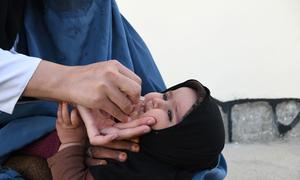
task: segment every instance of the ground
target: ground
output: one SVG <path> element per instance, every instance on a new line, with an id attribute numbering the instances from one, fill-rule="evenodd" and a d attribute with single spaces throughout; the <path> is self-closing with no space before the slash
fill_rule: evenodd
<path id="1" fill-rule="evenodd" d="M 226 180 L 300 180 L 300 143 L 299 138 L 298 140 L 286 142 L 287 141 L 274 142 L 262 144 L 236 144 L 232 143 L 226 144 L 224 151 L 224 155 L 226 159 L 228 167 L 228 175 Z"/>

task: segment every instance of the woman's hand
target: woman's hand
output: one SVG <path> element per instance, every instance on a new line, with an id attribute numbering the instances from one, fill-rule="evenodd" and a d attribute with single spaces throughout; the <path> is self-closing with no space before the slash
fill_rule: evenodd
<path id="1" fill-rule="evenodd" d="M 103 165 L 107 164 L 107 161 L 103 159 L 114 159 L 122 162 L 127 159 L 127 155 L 124 150 L 135 152 L 139 152 L 138 138 L 135 138 L 150 131 L 151 130 L 149 126 L 155 124 L 155 120 L 150 117 L 133 120 L 129 122 L 123 123 L 122 122 L 116 123 L 112 116 L 100 110 L 94 110 L 86 108 L 81 106 L 77 106 L 80 113 L 86 126 L 90 142 L 92 145 L 88 148 L 87 152 L 88 156 L 86 159 L 86 165 Z M 111 140 L 108 135 L 118 135 L 115 140 Z M 114 137 L 116 136 L 109 136 Z"/>
<path id="2" fill-rule="evenodd" d="M 141 93 L 141 80 L 139 77 L 116 60 L 110 60 L 112 61 L 101 62 L 88 65 L 84 66 L 79 66 L 75 67 L 74 77 L 71 77 L 69 85 L 70 100 L 75 103 L 83 106 L 95 109 L 99 109 L 104 111 L 108 113 L 118 120 L 125 122 L 128 120 L 128 116 L 133 110 L 133 105 L 139 102 L 139 100 Z"/>
<path id="3" fill-rule="evenodd" d="M 139 152 L 140 148 L 138 144 L 139 139 L 137 138 L 132 138 L 134 139 L 126 140 L 115 140 L 109 143 L 105 144 L 101 146 L 90 146 L 87 151 L 88 156 L 86 159 L 86 163 L 88 166 L 101 165 L 106 165 L 107 163 L 108 162 L 104 159 L 113 159 L 118 161 L 123 162 L 127 160 L 127 155 L 125 151 L 124 150 L 130 151 L 133 152 Z"/>
<path id="4" fill-rule="evenodd" d="M 155 120 L 150 117 L 146 117 L 134 120 L 125 123 L 119 122 L 121 123 L 116 123 L 113 118 L 113 117 L 103 111 L 99 110 L 86 108 L 81 106 L 76 106 L 85 124 L 90 143 L 90 144 L 95 145 L 99 145 L 104 146 L 108 144 L 114 140 L 123 140 L 132 138 L 137 137 L 150 131 L 151 130 L 150 126 L 155 124 Z"/>
<path id="5" fill-rule="evenodd" d="M 105 111 L 117 119 L 121 121 L 125 122 L 129 119 L 128 115 L 133 111 L 133 105 L 138 103 L 141 92 L 141 79 L 135 74 L 116 60 L 111 60 L 109 61 L 101 62 L 83 66 L 66 66 L 42 60 L 26 87 L 23 96 L 45 99 L 50 99 L 60 101 L 64 101 L 95 109 L 100 109 Z"/>

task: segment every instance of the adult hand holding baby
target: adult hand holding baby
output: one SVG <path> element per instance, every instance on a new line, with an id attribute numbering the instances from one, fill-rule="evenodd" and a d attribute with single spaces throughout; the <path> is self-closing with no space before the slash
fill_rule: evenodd
<path id="1" fill-rule="evenodd" d="M 150 126 L 156 123 L 154 119 L 150 117 L 147 117 L 135 119 L 129 122 L 115 122 L 113 117 L 103 111 L 99 110 L 91 109 L 80 106 L 77 106 L 77 110 L 78 109 L 86 127 L 91 146 L 88 149 L 88 156 L 86 160 L 88 165 L 105 165 L 106 161 L 102 159 L 114 159 L 120 161 L 124 161 L 127 159 L 127 155 L 124 150 L 135 152 L 139 152 L 138 138 L 137 137 L 150 131 L 151 130 Z"/>
<path id="2" fill-rule="evenodd" d="M 139 152 L 138 138 L 135 138 L 150 131 L 152 129 L 148 126 L 155 124 L 155 120 L 150 117 L 146 117 L 133 120 L 129 122 L 121 123 L 123 122 L 116 123 L 113 117 L 103 111 L 99 110 L 86 108 L 81 106 L 77 106 L 77 110 L 78 109 L 86 127 L 88 136 L 90 141 L 91 146 L 88 149 L 88 156 L 85 162 L 89 165 L 105 165 L 106 163 L 105 159 L 114 159 L 120 161 L 124 161 L 127 159 L 127 155 L 124 150 L 135 152 Z"/>
<path id="3" fill-rule="evenodd" d="M 80 106 L 78 106 L 69 113 L 67 103 L 60 103 L 58 107 L 56 128 L 61 142 L 60 150 L 75 145 L 86 146 L 87 134 L 90 140 L 90 143 L 99 146 L 92 146 L 88 148 L 89 156 L 86 161 L 90 165 L 105 164 L 106 160 L 101 160 L 101 158 L 108 158 L 120 161 L 125 161 L 127 157 L 126 153 L 121 151 L 127 150 L 135 152 L 139 152 L 138 139 L 134 138 L 150 131 L 150 126 L 156 122 L 151 118 L 142 118 L 124 123 L 116 123 L 112 117 L 103 111 L 90 109 Z"/>
<path id="4" fill-rule="evenodd" d="M 88 136 L 89 138 L 90 144 L 95 145 L 103 145 L 108 143 L 115 139 L 120 140 L 128 139 L 139 136 L 148 132 L 152 129 L 148 126 L 155 124 L 155 120 L 150 117 L 146 117 L 133 120 L 129 122 L 122 123 L 122 122 L 117 123 L 112 116 L 105 112 L 101 110 L 95 109 L 91 109 L 78 105 L 77 108 L 83 120 L 86 127 Z"/>

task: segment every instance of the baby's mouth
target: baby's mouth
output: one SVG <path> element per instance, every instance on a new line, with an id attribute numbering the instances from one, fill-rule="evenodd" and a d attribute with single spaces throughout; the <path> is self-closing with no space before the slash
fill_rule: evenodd
<path id="1" fill-rule="evenodd" d="M 146 110 L 144 102 L 144 98 L 140 98 L 140 102 L 134 106 L 134 110 L 133 111 L 130 115 L 131 118 L 136 119 L 140 117 L 140 116 L 146 112 Z"/>

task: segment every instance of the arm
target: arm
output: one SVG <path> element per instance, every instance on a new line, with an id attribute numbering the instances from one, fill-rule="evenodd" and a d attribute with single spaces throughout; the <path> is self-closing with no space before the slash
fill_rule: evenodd
<path id="1" fill-rule="evenodd" d="M 52 176 L 54 180 L 71 180 L 69 179 L 76 180 L 92 180 L 94 179 L 90 173 L 89 172 L 84 163 L 85 161 L 85 148 L 84 146 L 76 145 L 72 145 L 61 150 L 55 155 L 47 160 L 49 166 L 51 170 Z"/>
<path id="2" fill-rule="evenodd" d="M 20 54 L 16 54 L 0 49 L 0 111 L 12 113 L 15 105 L 21 95 L 31 97 L 54 100 L 65 101 L 72 103 L 81 105 L 92 108 L 101 109 L 112 115 L 121 121 L 127 121 L 130 113 L 133 109 L 132 105 L 138 102 L 141 91 L 141 81 L 139 77 L 115 60 L 101 62 L 83 66 L 66 66 L 39 59 L 40 58 L 31 57 Z"/>
<path id="3" fill-rule="evenodd" d="M 133 105 L 139 101 L 141 90 L 141 82 L 140 78 L 128 69 L 118 62 L 112 59 L 111 61 L 101 62 L 83 66 L 66 66 L 46 61 L 42 61 L 33 75 L 26 88 L 23 94 L 25 96 L 49 99 L 65 101 L 91 108 L 104 110 L 105 111 L 121 121 L 127 121 L 129 117 L 127 116 L 133 111 Z"/>
<path id="4" fill-rule="evenodd" d="M 57 118 L 56 127 L 61 144 L 60 148 L 58 153 L 52 157 L 48 159 L 48 164 L 51 169 L 52 175 L 54 179 L 92 179 L 91 175 L 85 165 L 85 155 L 87 136 L 85 129 L 84 124 L 81 118 L 77 109 L 74 109 L 69 115 L 67 103 L 60 103 L 57 114 Z M 132 132 L 136 133 L 140 131 L 140 128 L 135 128 L 143 124 L 151 124 L 155 122 L 144 119 L 143 120 L 133 121 L 126 123 L 107 124 L 106 125 L 107 121 L 102 121 L 102 123 L 106 124 L 105 128 L 99 129 L 102 130 L 107 131 L 107 134 L 117 133 L 119 138 L 129 138 L 135 135 Z M 125 148 L 136 152 L 138 150 L 135 143 L 134 149 L 131 147 L 132 143 L 125 143 L 120 141 L 118 142 L 108 142 L 105 147 L 112 147 L 112 149 L 104 151 L 97 151 L 97 148 L 93 148 L 92 152 L 94 157 L 107 158 L 111 158 L 123 161 L 127 159 L 119 159 L 119 153 L 118 151 L 113 150 L 114 148 L 121 149 L 125 146 Z M 90 158 L 86 159 L 90 165 L 105 165 L 106 162 L 103 160 L 97 160 Z M 99 116 L 97 120 L 101 123 L 101 119 Z M 117 156 L 112 155 L 114 154 L 118 154 Z M 150 128 L 144 125 L 145 127 Z M 129 130 L 132 129 L 133 131 Z"/>
<path id="5" fill-rule="evenodd" d="M 91 175 L 85 165 L 85 155 L 87 136 L 84 124 L 81 118 L 77 109 L 73 109 L 69 115 L 67 103 L 60 103 L 58 108 L 56 126 L 57 131 L 61 144 L 60 148 L 58 153 L 52 157 L 48 159 L 48 164 L 51 169 L 52 175 L 54 179 L 74 179 L 75 177 L 79 179 L 90 179 Z M 140 129 L 134 130 L 136 127 L 146 123 L 144 118 L 144 121 L 141 120 L 137 120 L 126 123 L 117 123 L 113 125 L 108 125 L 101 129 L 108 132 L 108 134 L 112 134 L 117 133 L 119 138 L 128 138 L 133 136 L 132 132 L 138 132 Z M 114 148 L 121 149 L 125 146 L 126 148 L 136 152 L 138 149 L 134 146 L 136 148 L 131 148 L 132 143 L 125 143 L 120 141 L 118 142 L 108 142 L 105 147 L 110 147 Z M 105 151 L 101 151 L 100 155 L 97 150 L 90 153 L 94 153 L 97 157 L 106 158 L 114 158 L 123 162 L 126 159 L 119 159 L 115 156 L 111 156 L 112 153 L 120 153 L 117 151 L 111 150 Z M 94 160 L 88 157 L 89 164 L 98 165 L 105 165 L 106 162 L 103 160 Z M 103 117 L 102 123 L 108 124 Z M 101 123 L 101 119 L 99 116 L 97 120 Z M 133 128 L 133 131 L 129 130 Z M 150 122 L 151 124 L 154 122 Z"/>
<path id="6" fill-rule="evenodd" d="M 71 98 L 68 91 L 69 87 L 68 82 L 71 78 L 70 75 L 72 72 L 72 67 L 62 65 L 42 60 L 27 85 L 23 93 L 23 96 L 32 97 L 43 99 L 55 100 L 60 101 L 66 101 L 70 102 Z"/>
<path id="7" fill-rule="evenodd" d="M 22 94 L 28 82 L 32 76 L 39 64 L 41 60 L 39 58 L 31 57 L 26 56 L 21 54 L 14 54 L 8 51 L 0 49 L 0 111 L 8 113 L 12 113 L 15 106 L 18 100 Z"/>
<path id="8" fill-rule="evenodd" d="M 61 103 L 58 109 L 57 116 L 56 127 L 61 144 L 59 151 L 52 157 L 48 159 L 48 164 L 51 170 L 52 175 L 54 180 L 71 179 L 79 180 L 89 179 L 87 180 L 93 179 L 86 166 L 85 165 L 85 161 L 86 139 L 87 137 L 83 123 L 76 109 L 73 109 L 71 113 L 68 112 L 68 107 L 66 103 Z"/>

